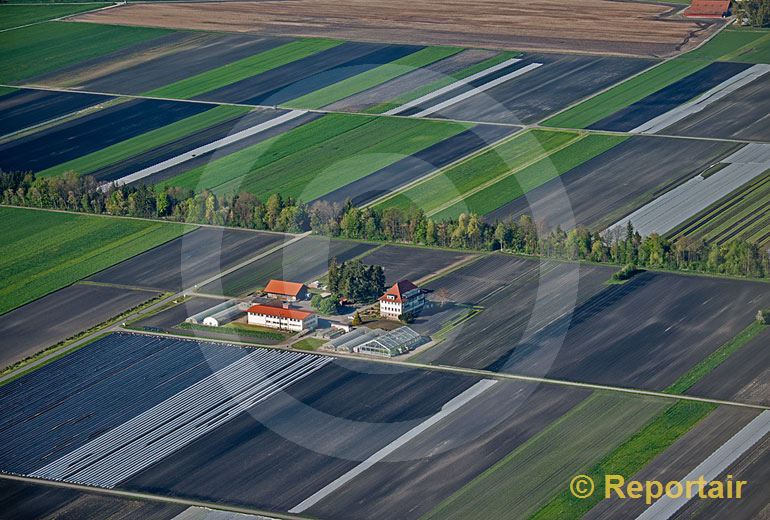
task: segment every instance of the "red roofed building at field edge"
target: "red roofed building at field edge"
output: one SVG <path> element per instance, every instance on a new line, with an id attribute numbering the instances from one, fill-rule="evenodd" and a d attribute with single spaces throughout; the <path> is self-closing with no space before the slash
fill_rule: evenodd
<path id="1" fill-rule="evenodd" d="M 300 310 L 258 304 L 250 307 L 247 311 L 247 320 L 248 324 L 289 331 L 300 332 L 307 330 L 314 330 L 318 324 L 317 314 Z"/>
<path id="2" fill-rule="evenodd" d="M 424 306 L 425 302 L 425 297 L 422 290 L 414 284 L 408 280 L 403 280 L 398 282 L 386 291 L 384 295 L 380 297 L 380 314 L 382 318 L 398 320 L 404 314 L 409 313 L 416 314 L 420 312 Z"/>
<path id="3" fill-rule="evenodd" d="M 270 298 L 281 299 L 287 301 L 295 301 L 307 299 L 308 292 L 307 288 L 304 284 L 279 280 L 270 280 L 263 292 Z"/>
<path id="4" fill-rule="evenodd" d="M 684 15 L 688 17 L 699 18 L 722 18 L 730 15 L 731 0 L 692 0 L 691 5 L 684 11 Z"/>

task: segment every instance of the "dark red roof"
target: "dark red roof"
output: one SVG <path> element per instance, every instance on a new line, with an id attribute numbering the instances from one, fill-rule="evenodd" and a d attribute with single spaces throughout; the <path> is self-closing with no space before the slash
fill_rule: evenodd
<path id="1" fill-rule="evenodd" d="M 684 15 L 689 17 L 706 18 L 722 18 L 730 9 L 731 0 L 692 0 L 691 5 L 685 10 Z"/>
<path id="2" fill-rule="evenodd" d="M 281 307 L 276 307 L 268 305 L 257 304 L 249 308 L 246 312 L 253 314 L 260 314 L 293 319 L 300 320 L 304 320 L 314 313 L 292 309 L 288 309 Z"/>
<path id="3" fill-rule="evenodd" d="M 398 282 L 388 289 L 384 295 L 379 299 L 381 300 L 394 301 L 402 303 L 403 302 L 402 295 L 408 292 L 419 288 L 409 280 L 403 280 Z M 387 298 L 389 295 L 395 298 Z"/>

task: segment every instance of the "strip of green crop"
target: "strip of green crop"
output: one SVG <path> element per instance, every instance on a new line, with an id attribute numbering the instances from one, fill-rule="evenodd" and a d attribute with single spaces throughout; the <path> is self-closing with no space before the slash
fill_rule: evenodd
<path id="1" fill-rule="evenodd" d="M 315 54 L 341 44 L 341 41 L 324 39 L 301 39 L 280 46 L 199 74 L 146 93 L 149 96 L 180 99 L 189 99 L 247 78 L 257 75 L 286 64 Z"/>
<path id="2" fill-rule="evenodd" d="M 462 213 L 474 213 L 483 215 L 491 212 L 536 188 L 616 146 L 630 137 L 626 136 L 591 134 L 557 151 L 512 175 L 504 177 L 499 181 L 478 191 L 449 207 L 433 215 L 434 219 L 439 220 L 456 217 Z"/>
<path id="3" fill-rule="evenodd" d="M 702 46 L 681 56 L 657 65 L 634 77 L 571 108 L 544 121 L 542 125 L 559 128 L 585 128 L 618 111 L 698 71 L 716 60 L 729 58 L 732 54 L 745 49 L 762 36 L 739 30 L 725 30 Z M 760 60 L 764 52 L 770 53 L 770 47 L 764 45 L 755 58 Z"/>
<path id="4" fill-rule="evenodd" d="M 677 394 L 683 394 L 722 363 L 730 356 L 762 332 L 767 327 L 755 320 L 754 322 L 729 341 L 720 347 L 706 358 L 696 365 L 665 390 L 666 393 Z"/>
<path id="5" fill-rule="evenodd" d="M 8 94 L 17 90 L 19 90 L 11 87 L 0 87 L 0 96 L 2 96 Z"/>
<path id="6" fill-rule="evenodd" d="M 158 146 L 166 144 L 201 131 L 215 125 L 244 115 L 252 109 L 246 107 L 230 106 L 215 106 L 214 108 L 165 126 L 115 144 L 92 153 L 44 170 L 37 174 L 38 178 L 59 175 L 65 172 L 72 171 L 83 175 L 88 174 L 108 165 L 115 164 Z"/>
<path id="7" fill-rule="evenodd" d="M 427 47 L 411 54 L 357 75 L 325 87 L 285 103 L 286 106 L 297 108 L 317 109 L 376 86 L 407 73 L 458 53 L 464 49 L 456 47 Z"/>
<path id="8" fill-rule="evenodd" d="M 0 5 L 0 30 L 23 26 L 23 25 L 35 23 L 95 9 L 108 5 L 107 3 L 87 3 L 85 4 L 39 4 L 17 5 Z"/>
<path id="9" fill-rule="evenodd" d="M 707 66 L 710 62 L 706 60 L 691 60 L 677 59 L 660 64 L 636 77 L 630 79 L 609 90 L 595 96 L 566 111 L 546 120 L 542 125 L 559 128 L 585 128 L 610 115 Z"/>
<path id="10" fill-rule="evenodd" d="M 249 147 L 221 158 L 206 165 L 189 171 L 170 179 L 166 184 L 196 190 L 208 189 L 227 184 L 243 182 L 250 171 L 260 169 L 276 161 L 327 141 L 372 121 L 373 117 L 337 114 L 330 114 Z"/>
<path id="11" fill-rule="evenodd" d="M 4 232 L 0 237 L 0 277 L 4 282 L 0 290 L 0 314 L 4 313 L 99 271 L 177 237 L 195 227 L 168 223 L 49 212 L 26 209 L 0 207 L 0 219 L 4 225 Z"/>
<path id="12" fill-rule="evenodd" d="M 485 60 L 448 75 L 441 79 L 400 95 L 393 100 L 370 107 L 364 112 L 377 114 L 386 112 L 434 91 L 449 85 L 452 83 L 468 77 L 512 58 L 520 55 L 520 53 L 511 51 L 505 51 Z"/>
<path id="13" fill-rule="evenodd" d="M 668 407 L 669 403 L 662 399 L 625 395 L 617 393 L 596 392 L 521 445 L 447 499 L 425 516 L 423 520 L 479 518 L 525 518 L 534 513 L 563 488 L 565 482 L 585 468 L 596 464 L 641 429 L 654 417 Z"/>
<path id="14" fill-rule="evenodd" d="M 581 518 L 605 497 L 604 476 L 610 474 L 630 477 L 640 470 L 656 456 L 661 453 L 715 409 L 716 405 L 694 401 L 679 401 L 651 421 L 648 425 L 594 466 L 576 473 L 586 475 L 592 478 L 596 486 L 595 492 L 590 497 L 583 499 L 576 498 L 568 489 L 568 481 L 564 481 L 563 490 L 546 505 L 530 518 L 534 520 L 551 520 L 555 518 L 566 520 Z"/>
<path id="15" fill-rule="evenodd" d="M 220 193 L 251 192 L 264 199 L 275 192 L 309 201 L 374 172 L 400 159 L 465 130 L 472 125 L 414 119 L 390 118 L 329 114 L 315 121 L 297 128 L 275 139 L 269 140 L 216 161 L 170 181 L 170 184 L 199 189 L 208 188 Z"/>
<path id="16" fill-rule="evenodd" d="M 722 31 L 699 51 L 706 57 L 722 61 L 733 61 L 751 63 L 768 63 L 757 58 L 770 51 L 770 31 L 757 29 L 728 28 Z"/>
<path id="17" fill-rule="evenodd" d="M 464 194 L 482 184 L 523 166 L 537 157 L 545 154 L 578 138 L 579 134 L 572 132 L 534 130 L 519 134 L 483 152 L 446 169 L 397 195 L 380 203 L 377 207 L 419 208 L 426 212 L 432 211 L 456 197 Z"/>
<path id="18" fill-rule="evenodd" d="M 6 32 L 0 33 L 0 83 L 12 83 L 53 71 L 60 68 L 126 48 L 139 43 L 171 33 L 171 30 L 138 27 L 103 25 L 88 23 L 56 22 L 47 22 Z"/>

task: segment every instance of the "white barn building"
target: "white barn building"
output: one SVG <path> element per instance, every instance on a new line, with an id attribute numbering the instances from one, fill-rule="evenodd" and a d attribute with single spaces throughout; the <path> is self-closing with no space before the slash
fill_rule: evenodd
<path id="1" fill-rule="evenodd" d="M 421 311 L 425 304 L 425 297 L 423 291 L 418 287 L 408 280 L 403 280 L 398 282 L 388 289 L 384 295 L 380 297 L 380 314 L 382 318 L 397 320 L 405 313 L 410 313 L 417 314 Z"/>
<path id="2" fill-rule="evenodd" d="M 278 307 L 267 305 L 254 305 L 247 310 L 247 320 L 248 324 L 289 331 L 300 332 L 307 330 L 314 330 L 318 324 L 318 319 L 316 314 L 300 310 Z"/>

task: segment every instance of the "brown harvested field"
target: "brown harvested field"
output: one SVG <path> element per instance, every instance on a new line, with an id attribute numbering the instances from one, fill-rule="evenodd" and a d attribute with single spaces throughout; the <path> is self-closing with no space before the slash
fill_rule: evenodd
<path id="1" fill-rule="evenodd" d="M 135 4 L 73 17 L 74 20 L 104 23 L 222 31 L 251 32 L 267 35 L 327 37 L 361 41 L 376 41 L 525 50 L 568 51 L 653 56 L 665 56 L 700 42 L 712 24 L 673 17 L 671 6 L 610 0 L 581 0 L 580 4 L 558 0 L 483 0 L 472 2 L 453 0 L 426 0 L 419 2 L 400 0 L 269 0 L 256 2 Z"/>

